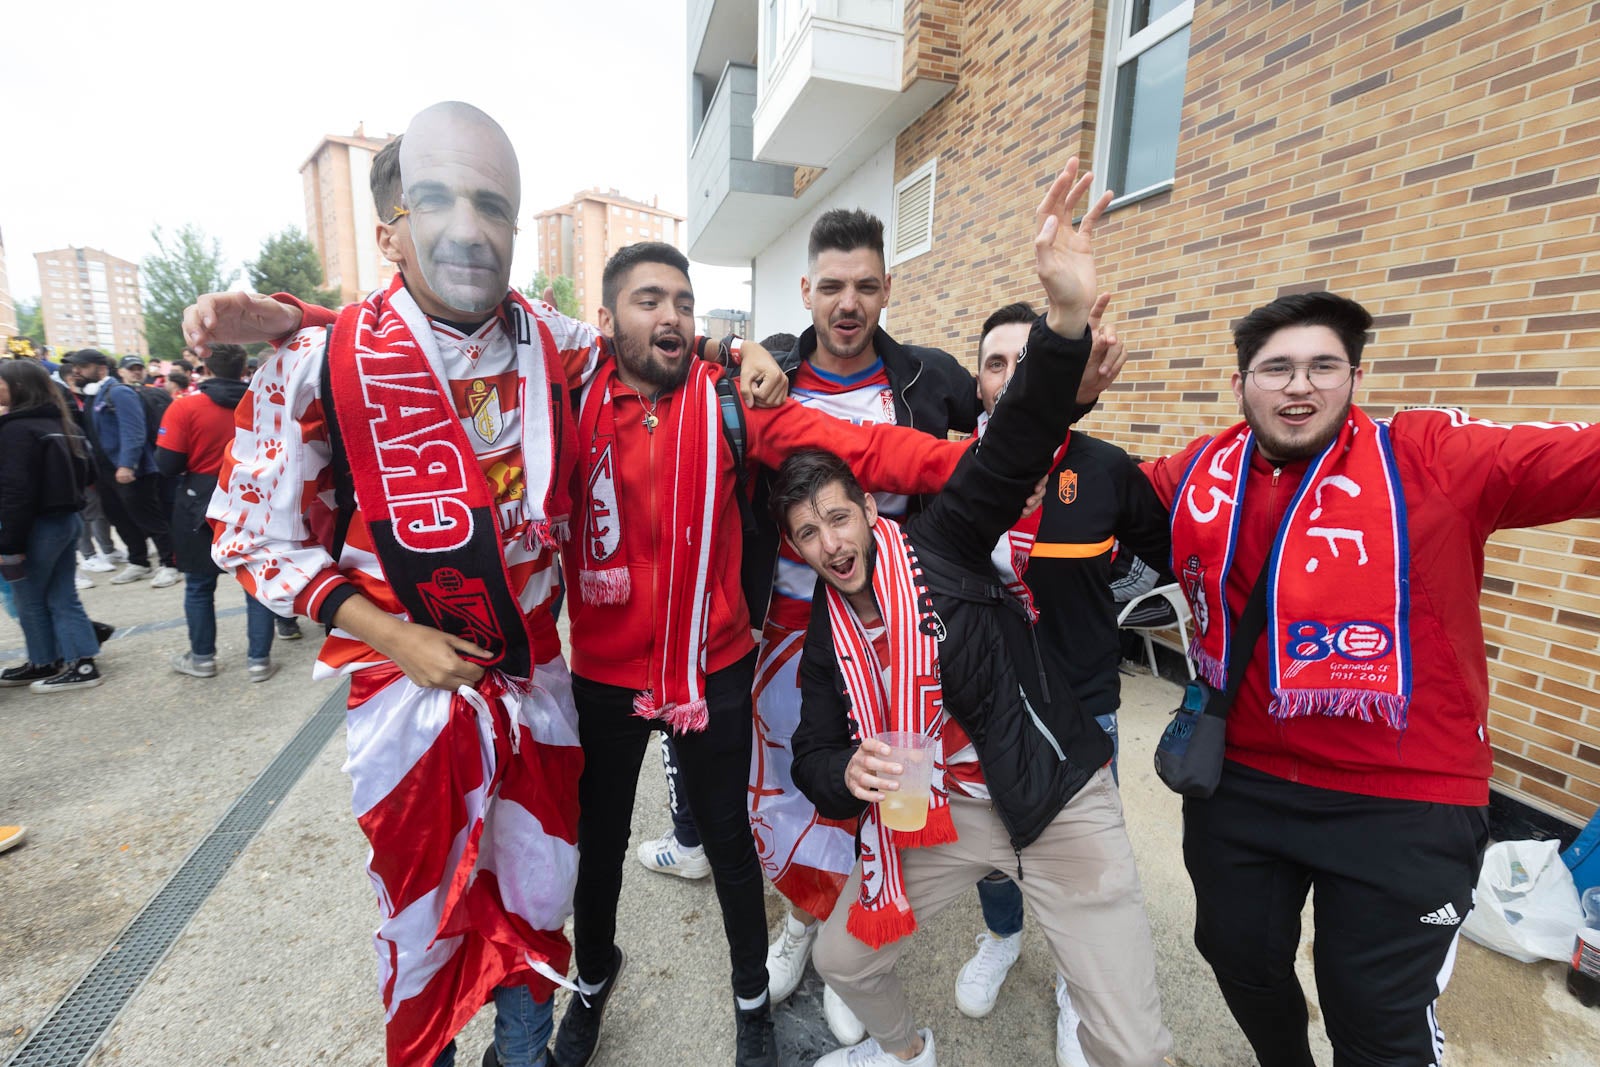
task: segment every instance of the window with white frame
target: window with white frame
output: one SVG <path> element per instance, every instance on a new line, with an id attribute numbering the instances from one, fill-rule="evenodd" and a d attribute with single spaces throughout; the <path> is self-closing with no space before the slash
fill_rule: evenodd
<path id="1" fill-rule="evenodd" d="M 932 243 L 937 158 L 933 158 L 898 182 L 894 188 L 893 207 L 890 232 L 889 265 L 894 265 L 929 251 Z"/>
<path id="2" fill-rule="evenodd" d="M 1174 175 L 1194 0 L 1112 0 L 1108 9 L 1107 44 L 1095 160 L 1100 187 L 1115 190 L 1119 202 L 1170 186 Z"/>

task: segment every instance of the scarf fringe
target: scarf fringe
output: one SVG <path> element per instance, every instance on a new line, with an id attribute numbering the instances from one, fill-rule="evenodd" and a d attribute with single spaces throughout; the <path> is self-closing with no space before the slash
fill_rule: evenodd
<path id="1" fill-rule="evenodd" d="M 921 830 L 913 831 L 891 830 L 893 842 L 897 848 L 932 847 L 955 842 L 958 838 L 948 806 L 934 807 L 930 805 L 927 822 Z"/>
<path id="2" fill-rule="evenodd" d="M 549 519 L 530 521 L 521 539 L 522 545 L 527 551 L 538 551 L 544 549 L 556 550 L 568 537 L 570 530 L 567 520 L 563 517 L 559 519 Z"/>
<path id="3" fill-rule="evenodd" d="M 1395 694 L 1374 693 L 1367 690 L 1320 689 L 1316 690 L 1285 690 L 1275 693 L 1268 712 L 1273 718 L 1282 720 L 1316 715 L 1337 718 L 1352 718 L 1364 722 L 1382 722 L 1397 731 L 1405 731 L 1407 721 L 1407 699 Z"/>
<path id="4" fill-rule="evenodd" d="M 1226 666 L 1205 650 L 1197 634 L 1189 643 L 1188 653 L 1195 665 L 1196 672 L 1213 688 L 1221 690 L 1226 688 Z"/>
<path id="5" fill-rule="evenodd" d="M 665 722 L 676 734 L 703 732 L 709 724 L 709 709 L 705 699 L 662 706 L 657 702 L 653 690 L 646 689 L 636 694 L 633 702 L 634 714 L 638 717 Z"/>
<path id="6" fill-rule="evenodd" d="M 868 910 L 857 901 L 851 904 L 846 923 L 848 933 L 874 950 L 913 933 L 919 928 L 914 915 L 909 907 L 886 906 L 875 910 Z"/>
<path id="7" fill-rule="evenodd" d="M 598 570 L 586 569 L 580 571 L 580 590 L 584 603 L 591 605 L 618 605 L 627 603 L 632 589 L 627 567 L 612 567 Z"/>

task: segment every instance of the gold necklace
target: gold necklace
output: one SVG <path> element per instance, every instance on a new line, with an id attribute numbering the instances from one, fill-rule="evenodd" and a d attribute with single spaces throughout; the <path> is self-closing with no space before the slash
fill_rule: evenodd
<path id="1" fill-rule="evenodd" d="M 660 399 L 660 394 L 646 402 L 641 395 L 641 404 L 647 408 L 643 420 L 643 424 L 649 433 L 653 434 L 654 429 L 659 425 L 659 419 L 656 414 L 656 409 Z"/>

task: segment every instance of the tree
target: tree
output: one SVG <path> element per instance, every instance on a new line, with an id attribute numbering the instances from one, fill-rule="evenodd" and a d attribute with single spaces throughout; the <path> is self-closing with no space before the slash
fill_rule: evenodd
<path id="1" fill-rule="evenodd" d="M 207 237 L 199 227 L 186 225 L 172 238 L 165 238 L 159 225 L 151 230 L 158 251 L 143 260 L 145 334 L 151 360 L 171 360 L 181 358 L 185 348 L 180 325 L 184 309 L 202 294 L 226 290 L 238 277 L 237 270 L 224 274 L 220 242 Z"/>
<path id="2" fill-rule="evenodd" d="M 16 338 L 30 340 L 35 350 L 42 349 L 46 342 L 39 300 L 28 302 L 18 302 L 15 307 L 17 321 Z"/>
<path id="3" fill-rule="evenodd" d="M 547 288 L 554 288 L 556 309 L 574 319 L 581 318 L 581 306 L 575 295 L 575 286 L 572 278 L 565 275 L 558 276 L 552 279 L 542 269 L 535 274 L 531 285 L 520 290 L 529 298 L 536 301 L 544 299 L 544 293 Z"/>
<path id="4" fill-rule="evenodd" d="M 322 289 L 325 275 L 314 247 L 298 227 L 290 226 L 279 233 L 264 239 L 258 259 L 246 263 L 246 271 L 254 289 L 261 293 L 287 292 L 308 303 L 337 308 L 341 302 L 339 291 Z"/>

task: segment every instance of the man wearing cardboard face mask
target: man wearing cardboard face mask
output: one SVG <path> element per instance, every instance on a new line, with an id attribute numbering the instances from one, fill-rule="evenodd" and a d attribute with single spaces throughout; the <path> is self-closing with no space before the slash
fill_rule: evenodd
<path id="1" fill-rule="evenodd" d="M 561 929 L 571 910 L 576 857 L 576 789 L 581 764 L 570 684 L 550 608 L 555 589 L 554 546 L 569 513 L 566 490 L 571 454 L 567 367 L 594 361 L 593 334 L 507 289 L 520 184 L 516 156 L 501 127 L 475 107 L 445 102 L 418 114 L 395 151 L 381 152 L 374 166 L 374 194 L 401 205 L 379 232 L 380 247 L 401 269 L 391 286 L 342 311 L 332 329 L 299 329 L 263 364 L 238 410 L 238 431 L 208 515 L 219 528 L 213 558 L 279 614 L 300 613 L 332 626 L 316 674 L 350 674 L 349 763 L 357 819 L 373 847 L 369 865 L 383 915 L 376 940 L 386 1017 L 388 1064 L 453 1064 L 454 1035 L 491 996 L 497 1007 L 495 1041 L 483 1063 L 528 1066 L 546 1063 L 553 986 L 567 970 L 570 949 Z"/>

